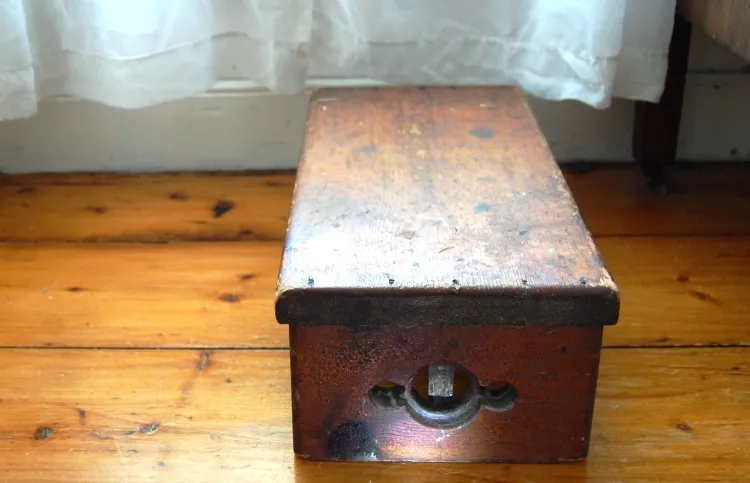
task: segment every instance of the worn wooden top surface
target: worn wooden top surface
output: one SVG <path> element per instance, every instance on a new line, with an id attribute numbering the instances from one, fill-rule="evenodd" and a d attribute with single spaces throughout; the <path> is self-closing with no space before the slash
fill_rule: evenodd
<path id="1" fill-rule="evenodd" d="M 611 303 L 616 289 L 583 222 L 572 196 L 520 91 L 515 88 L 434 88 L 338 89 L 317 91 L 312 101 L 279 284 L 281 296 L 311 292 L 399 295 L 461 294 L 522 297 L 538 295 L 547 299 L 584 296 L 588 305 L 598 296 Z M 310 305 L 284 312 L 282 322 L 302 322 Z M 615 323 L 616 311 L 609 310 L 607 323 Z M 450 310 L 449 302 L 441 310 Z"/>
<path id="2" fill-rule="evenodd" d="M 403 482 L 746 481 L 750 470 L 748 408 L 750 404 L 750 305 L 750 165 L 670 168 L 667 192 L 649 191 L 635 166 L 565 172 L 573 193 L 622 291 L 623 317 L 618 325 L 606 328 L 589 457 L 585 462 L 561 465 L 352 464 L 307 462 L 293 457 L 287 328 L 274 322 L 272 304 L 294 174 L 42 175 L 0 177 L 0 422 L 0 481 L 185 482 Z M 232 208 L 216 215 L 221 202 L 232 202 Z"/>

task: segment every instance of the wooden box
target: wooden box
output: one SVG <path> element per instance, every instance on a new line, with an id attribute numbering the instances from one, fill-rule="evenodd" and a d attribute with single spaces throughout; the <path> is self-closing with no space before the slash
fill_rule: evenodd
<path id="1" fill-rule="evenodd" d="M 598 252 L 522 93 L 516 88 L 443 88 L 330 89 L 317 91 L 312 100 L 278 284 L 276 320 L 290 326 L 294 449 L 298 456 L 316 460 L 558 462 L 584 459 L 588 450 L 603 326 L 616 323 L 619 309 L 618 291 Z"/>

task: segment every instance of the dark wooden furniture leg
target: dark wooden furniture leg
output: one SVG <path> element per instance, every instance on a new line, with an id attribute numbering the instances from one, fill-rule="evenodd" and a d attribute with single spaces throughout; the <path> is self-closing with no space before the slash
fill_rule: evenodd
<path id="1" fill-rule="evenodd" d="M 675 161 L 676 156 L 689 54 L 692 24 L 677 14 L 671 39 L 665 88 L 659 103 L 636 102 L 632 147 L 634 157 L 652 186 L 664 184 L 664 166 Z"/>

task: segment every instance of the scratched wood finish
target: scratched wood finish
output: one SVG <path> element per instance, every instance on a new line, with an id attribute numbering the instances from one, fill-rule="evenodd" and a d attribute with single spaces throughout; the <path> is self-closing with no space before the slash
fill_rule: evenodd
<path id="1" fill-rule="evenodd" d="M 750 0 L 677 0 L 678 11 L 687 19 L 703 30 L 706 34 L 746 60 L 750 62 Z"/>
<path id="2" fill-rule="evenodd" d="M 225 243 L 201 243 L 167 244 L 0 244 L 0 346 L 173 347 L 288 347 L 287 328 L 276 323 L 272 304 L 282 246 L 279 242 Z M 642 237 L 600 238 L 596 242 L 621 289 L 621 316 L 618 325 L 605 329 L 604 346 L 658 346 L 724 344 L 750 344 L 750 331 L 747 289 L 750 284 L 750 236 L 722 237 Z"/>
<path id="3" fill-rule="evenodd" d="M 603 350 L 589 460 L 585 463 L 557 465 L 414 465 L 315 463 L 293 459 L 292 447 L 288 351 L 194 351 L 110 350 L 90 351 L 53 349 L 0 351 L 0 419 L 0 478 L 4 481 L 382 481 L 539 481 L 596 480 L 742 481 L 750 471 L 748 408 L 750 404 L 750 348 L 613 350 Z"/>
<path id="4" fill-rule="evenodd" d="M 138 175 L 114 174 L 41 174 L 4 176 L 0 181 L 0 241 L 132 241 L 284 239 L 294 178 L 294 173 L 203 173 Z M 610 166 L 563 166 L 565 178 L 593 235 L 657 235 L 750 233 L 750 166 L 746 164 L 723 165 L 704 165 L 689 168 L 678 166 L 667 168 L 669 184 L 665 192 L 650 191 L 635 165 Z M 232 201 L 233 207 L 217 218 L 214 209 L 220 201 Z"/>
<path id="5" fill-rule="evenodd" d="M 284 324 L 340 325 L 582 325 L 599 326 L 615 324 L 619 312 L 617 289 L 601 259 L 561 173 L 519 88 L 440 88 L 326 89 L 316 92 L 312 98 L 279 276 L 276 304 L 276 319 Z"/>

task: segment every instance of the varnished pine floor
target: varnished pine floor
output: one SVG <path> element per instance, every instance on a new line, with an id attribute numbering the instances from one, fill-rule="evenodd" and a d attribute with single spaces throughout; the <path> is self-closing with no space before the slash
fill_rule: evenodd
<path id="1" fill-rule="evenodd" d="M 747 480 L 750 476 L 750 166 L 732 165 L 672 170 L 667 194 L 649 191 L 634 167 L 607 167 L 585 172 L 570 170 L 565 174 L 586 220 L 622 291 L 622 311 L 619 326 L 606 328 L 589 461 L 562 465 L 465 465 L 327 464 L 295 460 L 292 453 L 288 361 L 286 330 L 273 320 L 272 299 L 293 182 L 293 174 L 202 174 L 144 175 L 87 174 L 6 176 L 0 182 L 0 481 L 300 481 L 530 481 Z"/>

